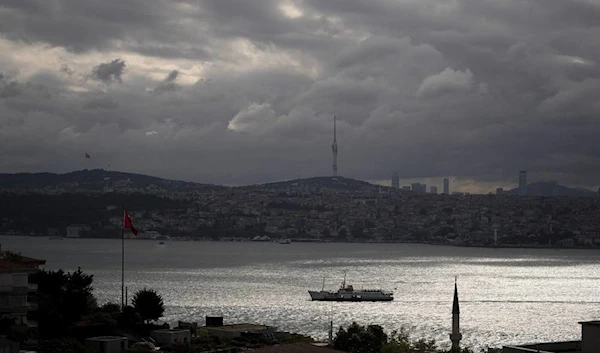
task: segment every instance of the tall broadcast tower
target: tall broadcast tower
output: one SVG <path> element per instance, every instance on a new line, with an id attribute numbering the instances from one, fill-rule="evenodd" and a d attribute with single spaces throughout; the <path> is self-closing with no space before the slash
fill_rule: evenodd
<path id="1" fill-rule="evenodd" d="M 334 136 L 332 145 L 333 161 L 333 176 L 337 178 L 337 156 L 338 150 L 336 136 L 336 117 L 334 114 Z"/>

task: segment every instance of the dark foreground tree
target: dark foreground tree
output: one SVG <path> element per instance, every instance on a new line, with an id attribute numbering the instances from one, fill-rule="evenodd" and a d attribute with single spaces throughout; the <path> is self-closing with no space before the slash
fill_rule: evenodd
<path id="1" fill-rule="evenodd" d="M 333 346 L 337 349 L 353 353 L 380 353 L 387 340 L 387 334 L 384 332 L 382 327 L 378 325 L 361 326 L 354 322 L 346 329 L 341 326 L 335 337 Z"/>
<path id="2" fill-rule="evenodd" d="M 39 308 L 31 315 L 38 321 L 38 329 L 40 337 L 45 338 L 50 338 L 62 337 L 69 334 L 69 329 L 85 315 L 90 314 L 96 307 L 96 300 L 92 293 L 93 275 L 86 275 L 79 269 L 72 273 L 66 273 L 62 270 L 54 271 L 39 271 L 32 275 L 32 282 L 38 284 L 38 290 L 35 294 Z"/>
<path id="3" fill-rule="evenodd" d="M 135 293 L 132 302 L 133 306 L 139 317 L 147 323 L 150 321 L 158 320 L 163 315 L 164 311 L 164 303 L 162 298 L 156 291 L 149 289 L 145 288 Z"/>

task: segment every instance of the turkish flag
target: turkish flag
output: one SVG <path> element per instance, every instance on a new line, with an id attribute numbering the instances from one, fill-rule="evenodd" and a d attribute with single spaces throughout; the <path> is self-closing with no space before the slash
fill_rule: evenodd
<path id="1" fill-rule="evenodd" d="M 133 225 L 130 217 L 126 210 L 124 210 L 123 227 L 126 229 L 130 229 L 133 234 L 136 235 L 139 233 L 138 231 Z"/>

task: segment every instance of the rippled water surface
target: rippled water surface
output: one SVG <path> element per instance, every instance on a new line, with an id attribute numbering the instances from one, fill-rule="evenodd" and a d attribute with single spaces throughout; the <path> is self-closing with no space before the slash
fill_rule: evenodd
<path id="1" fill-rule="evenodd" d="M 599 272 L 600 252 L 591 250 L 491 249 L 445 247 L 407 244 L 340 244 L 294 243 L 287 245 L 272 243 L 187 242 L 170 241 L 163 247 L 154 241 L 126 240 L 126 284 L 131 292 L 144 287 L 154 288 L 163 295 L 167 308 L 165 319 L 172 322 L 178 320 L 203 321 L 205 315 L 223 315 L 227 323 L 256 322 L 276 326 L 282 330 L 308 334 L 316 338 L 326 338 L 329 317 L 333 316 L 335 326 L 345 325 L 353 321 L 379 324 L 390 330 L 407 327 L 414 337 L 431 337 L 446 344 L 450 327 L 454 276 L 458 276 L 463 344 L 479 347 L 549 340 L 571 340 L 581 337 L 578 321 L 600 319 Z M 95 293 L 100 302 L 120 302 L 121 240 L 97 239 L 76 239 L 54 240 L 26 237 L 0 237 L 3 250 L 11 250 L 48 260 L 46 268 L 73 270 L 80 266 L 84 272 L 94 274 Z M 326 288 L 337 289 L 346 270 L 348 275 L 348 282 L 356 287 L 389 289 L 395 291 L 395 301 L 387 303 L 336 303 L 310 302 L 307 289 L 320 289 L 326 276 Z"/>

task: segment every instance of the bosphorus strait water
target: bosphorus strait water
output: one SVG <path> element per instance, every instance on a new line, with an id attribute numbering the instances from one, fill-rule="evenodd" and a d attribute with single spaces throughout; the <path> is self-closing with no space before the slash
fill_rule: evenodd
<path id="1" fill-rule="evenodd" d="M 329 320 L 332 316 L 335 328 L 352 322 L 380 324 L 389 331 L 406 327 L 414 338 L 434 338 L 440 343 L 449 344 L 454 278 L 458 276 L 463 346 L 479 347 L 552 340 L 572 340 L 581 337 L 578 321 L 600 319 L 599 274 L 600 252 L 595 250 L 501 249 L 466 248 L 403 244 L 294 243 L 286 245 L 276 243 L 167 241 L 164 246 L 150 240 L 126 240 L 126 285 L 131 293 L 144 287 L 155 289 L 163 296 L 166 306 L 165 320 L 171 322 L 179 320 L 204 322 L 205 315 L 223 315 L 226 323 L 253 322 L 276 326 L 281 330 L 306 334 L 321 339 L 326 338 Z M 47 260 L 46 269 L 82 270 L 94 276 L 94 292 L 100 302 L 120 302 L 121 241 L 117 239 L 75 239 L 51 240 L 44 238 L 2 236 L 0 240 L 3 250 L 10 250 Z M 349 284 L 362 288 L 380 288 L 394 291 L 395 301 L 380 303 L 333 303 L 309 301 L 308 289 L 320 290 L 325 276 L 325 288 L 336 290 L 345 273 Z"/>

